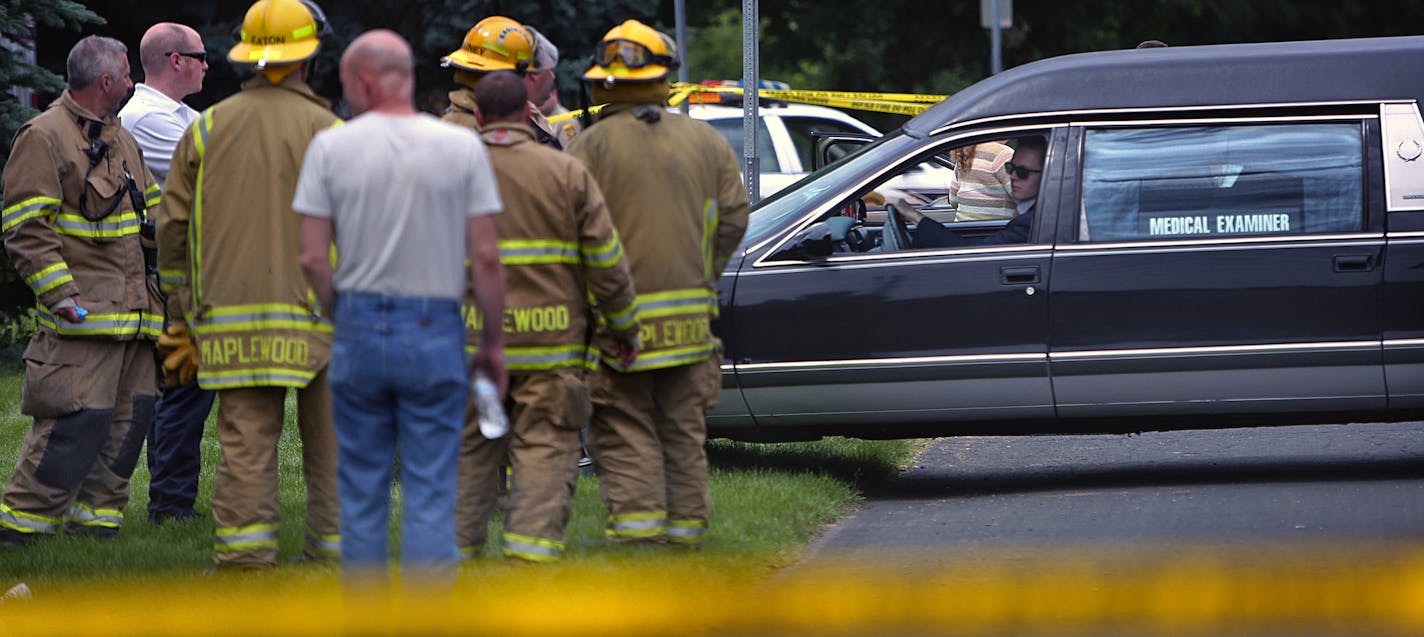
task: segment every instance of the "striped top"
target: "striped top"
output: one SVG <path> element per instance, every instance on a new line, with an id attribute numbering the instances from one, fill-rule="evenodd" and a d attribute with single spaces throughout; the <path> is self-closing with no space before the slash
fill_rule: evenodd
<path id="1" fill-rule="evenodd" d="M 973 147 L 973 158 L 968 166 L 956 166 L 956 175 L 958 180 L 956 221 L 989 220 L 1015 217 L 1015 202 L 1011 194 L 1010 178 L 1005 166 L 1013 157 L 1013 148 L 998 142 L 982 142 Z"/>

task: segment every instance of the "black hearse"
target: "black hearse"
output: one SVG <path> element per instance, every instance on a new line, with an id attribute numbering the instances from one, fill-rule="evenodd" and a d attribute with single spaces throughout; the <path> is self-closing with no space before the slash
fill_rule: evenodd
<path id="1" fill-rule="evenodd" d="M 1120 431 L 1245 425 L 1414 420 L 1424 415 L 1424 128 L 1418 103 L 1424 98 L 1424 36 L 1114 51 L 1073 55 L 1028 64 L 978 83 L 759 205 L 742 245 L 719 284 L 724 390 L 709 420 L 712 435 L 751 440 L 794 440 L 833 434 L 866 437 Z M 1034 136 L 1047 146 L 1028 238 L 1002 244 L 916 245 L 917 226 L 904 214 L 905 192 L 888 199 L 880 189 L 899 176 L 950 163 L 950 150 L 979 142 L 1021 143 Z M 1004 221 L 957 221 L 931 201 L 920 213 L 959 237 L 983 235 Z"/>

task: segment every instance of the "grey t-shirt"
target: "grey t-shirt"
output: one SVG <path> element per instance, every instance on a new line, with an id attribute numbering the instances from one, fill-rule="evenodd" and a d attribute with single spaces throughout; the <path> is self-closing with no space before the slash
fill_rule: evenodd
<path id="1" fill-rule="evenodd" d="M 399 116 L 368 112 L 341 126 L 318 133 L 307 150 L 292 206 L 298 213 L 332 219 L 338 259 L 334 282 L 335 290 L 413 297 L 462 298 L 466 289 L 466 219 L 499 212 L 502 206 L 485 146 L 474 131 L 442 122 L 427 114 Z"/>

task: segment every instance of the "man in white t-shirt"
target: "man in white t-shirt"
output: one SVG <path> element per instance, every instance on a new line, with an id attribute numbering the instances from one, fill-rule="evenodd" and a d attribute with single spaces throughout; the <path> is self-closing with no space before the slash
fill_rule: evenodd
<path id="1" fill-rule="evenodd" d="M 505 291 L 493 218 L 503 208 L 485 147 L 476 134 L 415 110 L 413 60 L 409 44 L 391 30 L 374 30 L 359 36 L 342 55 L 341 72 L 344 96 L 357 118 L 315 136 L 305 157 L 292 208 L 301 214 L 301 264 L 323 308 L 332 308 L 335 330 L 329 378 L 339 447 L 338 467 L 343 571 L 349 581 L 382 582 L 386 576 L 389 504 L 394 454 L 400 453 L 403 501 L 401 559 L 407 575 L 435 584 L 449 583 L 459 561 L 454 530 L 457 466 L 470 370 L 483 370 L 498 384 L 502 397 L 507 381 L 503 359 L 504 335 L 500 320 L 485 320 L 478 352 L 467 371 L 460 303 L 469 284 L 481 317 L 502 317 Z M 329 254 L 333 237 L 340 260 L 333 273 Z"/>
<path id="2" fill-rule="evenodd" d="M 133 95 L 119 113 L 122 125 L 133 135 L 142 150 L 145 163 L 161 186 L 166 181 L 175 147 L 200 113 L 182 102 L 183 98 L 201 91 L 208 65 L 203 41 L 195 30 L 183 24 L 164 22 L 151 26 L 140 41 L 139 54 L 145 81 L 136 85 Z M 185 522 L 196 518 L 195 504 L 201 467 L 201 445 L 205 424 L 214 404 L 215 392 L 201 389 L 195 381 L 184 384 L 161 383 L 155 418 L 147 437 L 147 463 L 150 473 L 148 517 L 154 523 L 169 521 Z"/>

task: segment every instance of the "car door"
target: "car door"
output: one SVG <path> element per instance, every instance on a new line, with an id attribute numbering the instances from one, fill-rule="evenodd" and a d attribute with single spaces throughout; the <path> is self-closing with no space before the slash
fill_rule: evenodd
<path id="1" fill-rule="evenodd" d="M 861 253 L 838 253 L 826 258 L 800 258 L 783 249 L 806 225 L 792 225 L 738 271 L 735 292 L 735 329 L 730 351 L 745 401 L 760 428 L 807 428 L 887 435 L 925 424 L 1052 417 L 1053 407 L 1047 372 L 1047 300 L 1053 214 L 1045 214 L 1027 243 L 892 251 L 873 248 Z M 853 203 L 871 199 L 875 189 L 947 148 L 951 141 L 924 142 L 917 154 L 885 168 L 863 188 L 827 194 L 816 203 L 822 218 L 833 218 Z M 1052 189 L 1059 181 L 1051 156 L 1045 168 Z M 1058 154 L 1064 139 L 1054 138 Z"/>
<path id="2" fill-rule="evenodd" d="M 1071 145 L 1082 149 L 1075 210 L 1061 210 L 1060 243 L 1052 265 L 1050 360 L 1059 415 L 1065 417 L 1232 415 L 1273 412 L 1340 412 L 1383 408 L 1385 402 L 1381 348 L 1382 213 L 1377 195 L 1372 195 L 1366 148 L 1376 117 L 1363 113 L 1343 116 L 1084 125 L 1073 128 Z"/>

